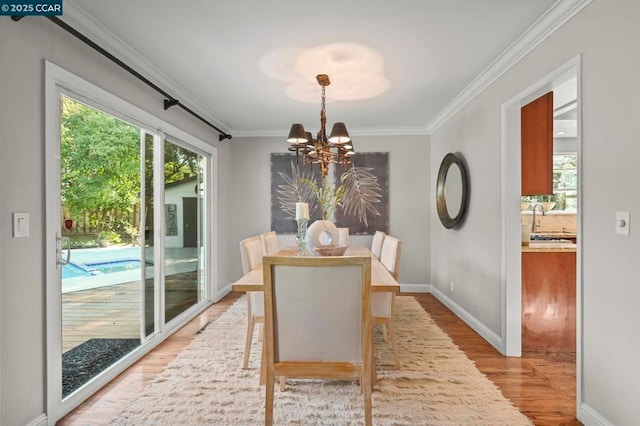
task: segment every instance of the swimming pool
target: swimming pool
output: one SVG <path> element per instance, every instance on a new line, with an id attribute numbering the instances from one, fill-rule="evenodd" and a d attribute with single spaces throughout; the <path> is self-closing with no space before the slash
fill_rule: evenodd
<path id="1" fill-rule="evenodd" d="M 141 263 L 139 259 L 123 259 L 100 262 L 86 262 L 83 264 L 79 264 L 72 262 L 62 267 L 62 279 L 93 276 L 101 274 L 107 274 L 132 270 L 139 269 Z M 153 266 L 152 262 L 146 262 L 146 266 Z"/>
<path id="2" fill-rule="evenodd" d="M 113 284 L 139 279 L 141 263 L 140 259 L 141 253 L 141 247 L 115 247 L 111 248 L 72 249 L 69 264 L 62 266 L 62 279 L 63 291 L 72 288 L 77 289 L 83 285 L 92 286 L 98 283 L 102 285 Z M 153 266 L 152 262 L 147 259 L 146 266 Z M 153 253 L 149 249 L 149 254 Z"/>
<path id="3" fill-rule="evenodd" d="M 62 293 L 66 293 L 132 282 L 138 282 L 142 279 L 141 270 L 141 247 L 117 247 L 82 249 L 71 249 L 70 263 L 62 267 Z M 162 274 L 169 275 L 197 270 L 199 254 L 196 248 L 171 248 L 165 249 Z M 149 278 L 154 276 L 153 247 L 145 247 L 145 253 L 146 259 L 144 267 L 146 271 L 145 277 Z"/>
<path id="4" fill-rule="evenodd" d="M 63 266 L 62 271 L 62 280 L 66 279 L 79 277 L 90 276 L 91 274 L 90 272 L 80 266 L 70 262 L 70 263 Z"/>

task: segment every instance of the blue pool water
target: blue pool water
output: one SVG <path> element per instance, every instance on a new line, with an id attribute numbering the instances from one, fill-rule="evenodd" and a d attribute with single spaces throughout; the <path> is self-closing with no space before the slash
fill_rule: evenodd
<path id="1" fill-rule="evenodd" d="M 116 260 L 100 262 L 87 262 L 83 264 L 78 264 L 71 262 L 63 267 L 62 272 L 62 279 L 92 276 L 102 274 L 106 274 L 131 270 L 140 269 L 140 260 L 136 259 L 123 259 L 121 260 Z M 152 266 L 152 263 L 147 262 L 147 266 Z"/>
<path id="2" fill-rule="evenodd" d="M 71 262 L 62 268 L 62 279 L 84 278 L 120 272 L 131 271 L 140 269 L 140 247 L 117 247 L 119 248 L 101 249 L 77 249 L 71 250 Z M 146 262 L 147 266 L 152 266 L 152 262 Z"/>
<path id="3" fill-rule="evenodd" d="M 88 271 L 80 266 L 73 263 L 68 264 L 63 266 L 62 271 L 62 278 L 65 279 L 78 277 L 91 276 L 92 274 Z"/>
<path id="4" fill-rule="evenodd" d="M 136 259 L 126 259 L 122 260 L 119 260 L 104 262 L 84 263 L 89 267 L 89 271 L 93 274 L 99 273 L 106 274 L 125 271 L 129 270 L 140 269 L 140 260 Z"/>
<path id="5" fill-rule="evenodd" d="M 142 247 L 123 246 L 104 248 L 78 249 L 71 249 L 70 263 L 62 267 L 62 294 L 127 283 L 141 281 L 141 263 Z M 170 275 L 197 270 L 199 255 L 197 248 L 179 248 L 165 248 L 164 273 Z M 142 260 L 142 267 L 147 269 L 146 277 L 152 277 L 155 272 L 151 270 L 153 266 L 154 247 L 148 247 L 143 251 L 147 261 Z"/>

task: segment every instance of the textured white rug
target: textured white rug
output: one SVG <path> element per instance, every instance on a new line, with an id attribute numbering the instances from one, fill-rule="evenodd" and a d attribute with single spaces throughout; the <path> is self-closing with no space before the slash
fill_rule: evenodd
<path id="1" fill-rule="evenodd" d="M 397 300 L 397 336 L 402 369 L 394 371 L 390 344 L 382 340 L 380 333 L 376 329 L 377 368 L 379 381 L 373 392 L 373 424 L 378 425 L 531 425 L 530 421 L 502 395 L 499 389 L 474 367 L 473 363 L 432 320 L 413 297 L 399 296 Z M 241 370 L 246 324 L 246 303 L 243 297 L 203 331 L 132 404 L 113 421 L 112 425 L 239 425 L 264 424 L 264 386 L 259 386 L 260 344 L 254 337 L 249 370 Z M 287 380 L 286 392 L 275 392 L 274 421 L 280 425 L 338 425 L 363 423 L 363 403 L 357 382 L 340 382 L 297 380 Z"/>

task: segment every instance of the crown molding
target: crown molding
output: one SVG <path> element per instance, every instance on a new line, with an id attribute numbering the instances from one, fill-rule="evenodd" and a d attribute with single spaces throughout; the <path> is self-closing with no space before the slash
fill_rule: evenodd
<path id="1" fill-rule="evenodd" d="M 235 131 L 218 116 L 200 103 L 198 99 L 157 68 L 139 53 L 94 19 L 72 0 L 65 0 L 64 15 L 59 18 L 65 22 L 130 66 L 170 94 L 175 94 L 174 98 L 179 100 L 182 104 L 186 105 L 227 133 L 231 134 Z"/>
<path id="2" fill-rule="evenodd" d="M 449 103 L 426 127 L 428 134 L 432 134 L 496 80 L 517 63 L 531 51 L 549 37 L 558 29 L 588 5 L 593 0 L 558 0 L 548 11 L 535 22 L 513 43 Z"/>
<path id="3" fill-rule="evenodd" d="M 349 134 L 352 136 L 428 136 L 429 134 L 425 127 L 407 127 L 403 128 L 385 128 L 349 129 Z M 289 132 L 289 129 L 284 130 L 264 130 L 244 131 L 238 130 L 234 132 L 234 138 L 242 137 L 247 138 L 274 137 L 286 138 Z"/>

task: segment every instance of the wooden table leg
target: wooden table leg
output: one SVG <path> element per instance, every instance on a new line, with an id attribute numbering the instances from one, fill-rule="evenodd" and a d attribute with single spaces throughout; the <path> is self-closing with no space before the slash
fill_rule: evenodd
<path id="1" fill-rule="evenodd" d="M 377 383 L 376 359 L 375 345 L 373 333 L 372 329 L 371 336 L 371 385 L 372 387 L 376 385 Z"/>
<path id="2" fill-rule="evenodd" d="M 261 350 L 262 350 L 261 356 L 260 373 L 259 385 L 261 385 L 265 384 L 266 372 L 266 341 L 263 337 Z"/>

